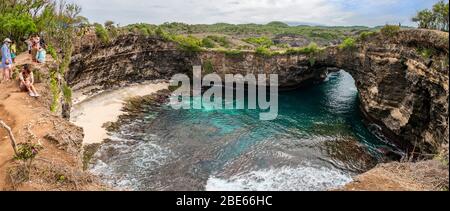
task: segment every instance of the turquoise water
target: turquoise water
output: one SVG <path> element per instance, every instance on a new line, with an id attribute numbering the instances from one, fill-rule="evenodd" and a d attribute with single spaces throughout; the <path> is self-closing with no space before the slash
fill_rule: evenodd
<path id="1" fill-rule="evenodd" d="M 341 186 L 351 181 L 352 176 L 369 169 L 386 158 L 379 149 L 391 148 L 385 142 L 371 133 L 363 123 L 359 107 L 358 93 L 353 80 L 349 74 L 343 71 L 331 74 L 326 81 L 317 85 L 287 92 L 281 92 L 279 96 L 279 117 L 272 121 L 259 121 L 260 110 L 173 110 L 167 105 L 160 107 L 144 104 L 141 109 L 144 115 L 123 120 L 124 124 L 118 131 L 113 133 L 110 141 L 103 145 L 95 156 L 91 170 L 113 186 L 127 189 L 142 190 L 327 190 Z"/>

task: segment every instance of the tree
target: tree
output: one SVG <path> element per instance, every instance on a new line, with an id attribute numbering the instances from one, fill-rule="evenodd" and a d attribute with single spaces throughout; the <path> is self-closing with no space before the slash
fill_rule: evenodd
<path id="1" fill-rule="evenodd" d="M 441 0 L 433 6 L 432 10 L 428 9 L 424 9 L 424 10 L 418 12 L 416 16 L 412 18 L 412 22 L 417 22 L 419 26 L 419 28 L 432 29 L 440 30 L 445 31 L 449 31 L 449 2 L 445 3 L 445 1 Z"/>

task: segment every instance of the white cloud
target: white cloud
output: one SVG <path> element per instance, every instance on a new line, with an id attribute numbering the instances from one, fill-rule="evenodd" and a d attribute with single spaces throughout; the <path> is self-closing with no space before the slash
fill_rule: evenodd
<path id="1" fill-rule="evenodd" d="M 379 18 L 371 16 L 364 16 L 365 11 L 369 13 L 377 8 L 408 0 L 333 0 L 214 0 L 122 0 L 72 0 L 82 5 L 83 9 L 83 14 L 93 21 L 100 22 L 107 20 L 112 20 L 121 24 L 126 24 L 140 22 L 156 23 L 171 22 L 202 23 L 215 23 L 219 22 L 238 23 L 265 23 L 276 20 L 279 21 L 288 21 L 318 23 L 328 25 L 348 25 L 359 24 L 364 25 L 366 20 L 368 25 L 384 24 Z"/>

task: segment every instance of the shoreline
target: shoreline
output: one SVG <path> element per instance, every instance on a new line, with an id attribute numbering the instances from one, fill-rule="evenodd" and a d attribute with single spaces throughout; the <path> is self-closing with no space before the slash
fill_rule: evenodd
<path id="1" fill-rule="evenodd" d="M 83 128 L 85 135 L 83 141 L 83 145 L 97 144 L 102 142 L 109 137 L 104 125 L 110 122 L 116 122 L 119 116 L 123 114 L 122 110 L 124 102 L 129 98 L 149 95 L 161 90 L 169 88 L 169 83 L 158 81 L 148 81 L 140 84 L 134 84 L 124 87 L 116 89 L 104 91 L 88 95 L 79 92 L 73 93 L 76 97 L 74 101 L 73 107 L 72 105 L 70 122 L 78 126 Z"/>

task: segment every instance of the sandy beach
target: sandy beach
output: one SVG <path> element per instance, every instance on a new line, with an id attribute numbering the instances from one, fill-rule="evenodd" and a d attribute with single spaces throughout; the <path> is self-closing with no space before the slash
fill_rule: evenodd
<path id="1" fill-rule="evenodd" d="M 142 96 L 149 95 L 158 91 L 168 88 L 168 83 L 160 82 L 162 83 L 148 83 L 132 85 L 128 87 L 107 91 L 101 93 L 90 97 L 83 96 L 78 93 L 73 93 L 79 96 L 78 99 L 84 99 L 82 100 L 76 100 L 71 112 L 71 122 L 78 126 L 83 127 L 85 135 L 83 144 L 86 145 L 96 143 L 101 143 L 104 139 L 108 138 L 107 132 L 103 125 L 109 122 L 115 122 L 122 113 L 123 102 L 130 97 Z"/>

